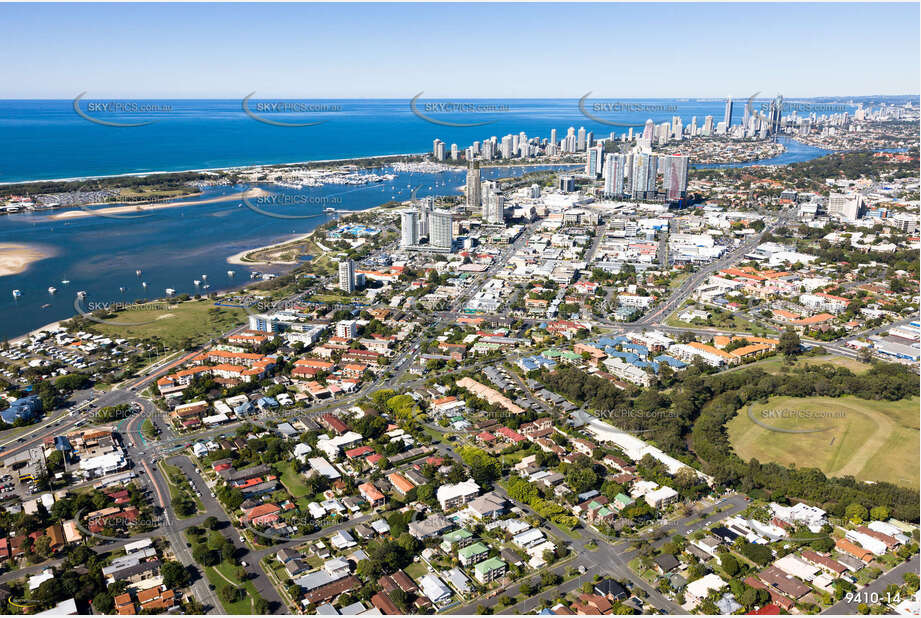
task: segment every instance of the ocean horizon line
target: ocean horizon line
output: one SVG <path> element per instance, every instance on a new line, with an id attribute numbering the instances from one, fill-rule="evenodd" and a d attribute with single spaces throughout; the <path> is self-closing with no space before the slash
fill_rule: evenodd
<path id="1" fill-rule="evenodd" d="M 358 97 L 314 97 L 268 94 L 253 98 L 254 100 L 275 99 L 305 101 L 370 101 L 393 102 L 408 101 L 417 95 L 409 95 L 405 97 L 374 97 L 370 96 Z M 446 94 L 420 97 L 420 100 L 447 98 L 475 101 L 577 101 L 582 97 L 578 96 L 507 97 L 503 96 L 482 97 Z M 140 101 L 219 101 L 223 102 L 243 100 L 245 93 L 239 97 L 195 97 L 179 96 L 175 97 L 161 96 L 155 97 L 119 94 L 94 94 L 90 98 L 97 99 L 119 98 Z M 747 99 L 749 97 L 732 95 L 692 96 L 632 96 L 600 95 L 592 98 L 604 99 L 641 100 L 673 100 L 707 102 L 724 101 L 731 97 L 735 100 Z M 785 100 L 847 99 L 879 97 L 884 98 L 921 98 L 921 94 L 903 93 L 901 94 L 866 94 L 801 96 L 797 95 L 783 95 Z M 20 97 L 18 98 L 0 98 L 0 102 L 23 102 L 38 101 L 47 102 L 51 101 L 72 102 L 75 97 Z M 773 96 L 765 95 L 754 98 L 756 100 L 771 100 Z"/>
<path id="2" fill-rule="evenodd" d="M 159 170 L 153 171 L 81 176 L 65 178 L 28 180 L 22 181 L 0 181 L 0 186 L 7 186 L 29 184 L 45 182 L 70 182 L 84 180 L 137 177 L 155 175 L 214 172 L 249 169 L 268 166 L 272 167 L 322 163 L 345 163 L 351 161 L 367 159 L 385 159 L 393 157 L 410 156 L 424 156 L 427 152 L 417 153 L 400 153 L 364 156 L 355 156 L 343 158 L 307 160 L 293 162 L 231 165 L 215 167 L 177 170 Z"/>

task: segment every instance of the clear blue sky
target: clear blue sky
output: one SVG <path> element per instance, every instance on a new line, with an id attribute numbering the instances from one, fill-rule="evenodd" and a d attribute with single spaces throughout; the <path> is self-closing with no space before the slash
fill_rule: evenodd
<path id="1" fill-rule="evenodd" d="M 0 98 L 70 98 L 86 90 L 89 97 L 238 98 L 256 90 L 258 97 L 349 98 L 408 98 L 423 90 L 426 97 L 524 98 L 529 97 L 577 98 L 591 90 L 594 97 L 746 97 L 757 91 L 790 97 L 919 93 L 919 4 L 888 4 L 683 4 L 139 4 L 0 4 L 0 57 L 4 58 Z"/>

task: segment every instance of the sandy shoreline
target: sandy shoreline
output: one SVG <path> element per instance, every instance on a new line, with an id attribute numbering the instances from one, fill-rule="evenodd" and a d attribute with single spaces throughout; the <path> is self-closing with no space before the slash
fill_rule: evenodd
<path id="1" fill-rule="evenodd" d="M 53 256 L 53 252 L 38 246 L 18 243 L 0 243 L 0 277 L 19 274 L 25 271 L 34 262 Z"/>
<path id="2" fill-rule="evenodd" d="M 9 343 L 13 344 L 27 339 L 44 331 L 56 331 L 64 320 L 59 320 L 42 326 L 16 337 L 10 339 Z"/>
<path id="3" fill-rule="evenodd" d="M 243 250 L 232 255 L 227 258 L 227 263 L 238 265 L 286 265 L 297 264 L 299 261 L 273 261 L 269 262 L 261 261 L 246 261 L 242 259 L 247 255 L 254 252 L 267 250 L 306 240 L 313 236 L 317 228 L 305 234 L 300 235 L 290 239 L 259 247 Z M 361 210 L 350 211 L 346 214 L 340 214 L 340 221 L 357 214 L 369 213 L 381 208 L 381 205 Z"/>
<path id="4" fill-rule="evenodd" d="M 269 163 L 237 165 L 209 168 L 199 168 L 180 170 L 139 172 L 116 174 L 109 174 L 90 176 L 82 176 L 51 179 L 41 179 L 0 182 L 0 186 L 19 185 L 43 182 L 70 182 L 88 180 L 116 178 L 129 178 L 171 174 L 221 172 L 248 170 L 257 168 L 291 166 L 313 164 L 347 164 L 362 160 L 377 160 L 395 157 L 404 157 L 425 156 L 427 152 L 420 153 L 399 153 L 382 155 L 364 156 L 335 159 L 324 159 L 279 163 Z"/>
<path id="5" fill-rule="evenodd" d="M 152 211 L 183 206 L 192 206 L 238 200 L 245 197 L 254 198 L 265 197 L 269 193 L 259 187 L 255 187 L 241 192 L 207 199 L 183 202 L 154 203 L 108 207 L 89 210 L 69 210 L 48 216 L 52 220 L 62 220 L 94 216 L 117 215 Z"/>
<path id="6" fill-rule="evenodd" d="M 272 264 L 289 265 L 297 262 L 271 261 L 273 262 L 255 261 L 246 261 L 242 258 L 248 254 L 260 251 L 267 250 L 302 241 L 309 239 L 314 234 L 316 230 L 315 230 L 288 240 L 260 247 L 250 249 L 246 249 L 232 255 L 227 258 L 227 263 L 237 265 L 265 265 Z"/>

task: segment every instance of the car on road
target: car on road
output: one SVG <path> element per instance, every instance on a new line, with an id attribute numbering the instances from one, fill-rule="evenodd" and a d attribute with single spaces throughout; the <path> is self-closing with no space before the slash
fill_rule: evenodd
<path id="1" fill-rule="evenodd" d="M 246 542 L 246 540 L 244 536 L 240 536 L 239 538 L 240 542 L 245 544 Z"/>

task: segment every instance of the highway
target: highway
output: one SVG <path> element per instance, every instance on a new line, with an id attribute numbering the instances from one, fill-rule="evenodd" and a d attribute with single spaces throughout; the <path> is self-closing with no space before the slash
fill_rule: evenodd
<path id="1" fill-rule="evenodd" d="M 632 324 L 640 326 L 649 326 L 657 324 L 665 319 L 693 294 L 696 289 L 711 275 L 740 261 L 745 255 L 758 246 L 766 233 L 770 232 L 784 224 L 787 220 L 786 216 L 781 216 L 772 223 L 768 225 L 758 234 L 753 234 L 737 247 L 716 260 L 700 267 L 662 302 L 654 306 L 643 316 Z"/>
<path id="2" fill-rule="evenodd" d="M 304 538 L 254 550 L 240 540 L 240 532 L 200 475 L 196 465 L 180 451 L 191 442 L 229 433 L 247 420 L 178 436 L 151 401 L 139 395 L 150 385 L 201 352 L 203 345 L 174 359 L 157 362 L 145 369 L 143 375 L 130 379 L 106 392 L 87 391 L 76 394 L 74 403 L 93 400 L 94 410 L 125 403 L 137 403 L 143 411 L 117 423 L 140 483 L 148 489 L 164 523 L 146 536 L 167 538 L 178 560 L 193 573 L 192 595 L 206 606 L 206 613 L 222 613 L 222 607 L 199 566 L 194 561 L 182 532 L 191 526 L 200 524 L 206 516 L 216 516 L 221 523 L 220 532 L 235 545 L 237 557 L 247 560 L 247 575 L 261 596 L 269 602 L 272 613 L 286 613 L 286 603 L 260 565 L 261 559 L 283 547 L 297 547 L 307 539 L 320 539 L 375 518 L 378 514 L 367 514 L 329 526 Z M 315 417 L 331 409 L 345 409 L 375 391 L 391 388 L 420 386 L 440 373 L 428 371 L 423 377 L 402 381 L 428 337 L 426 331 L 433 331 L 460 318 L 465 303 L 508 264 L 509 260 L 527 241 L 536 224 L 532 224 L 455 298 L 447 310 L 413 315 L 423 327 L 404 343 L 385 369 L 355 393 L 332 401 L 273 415 L 272 421 L 299 416 Z M 611 541 L 590 527 L 583 527 L 577 540 L 547 520 L 542 525 L 546 532 L 566 542 L 575 557 L 550 569 L 562 576 L 571 568 L 585 567 L 587 574 L 604 573 L 643 591 L 647 602 L 659 610 L 674 614 L 687 613 L 628 568 L 627 563 L 638 554 L 631 540 Z M 783 216 L 717 260 L 699 268 L 666 297 L 633 324 L 597 319 L 593 322 L 620 332 L 656 329 L 671 333 L 688 332 L 705 335 L 747 333 L 720 329 L 665 327 L 663 320 L 682 305 L 710 275 L 737 262 L 759 244 L 763 235 L 786 222 Z M 0 444 L 0 457 L 8 457 L 42 444 L 46 437 L 63 434 L 84 424 L 94 412 L 88 408 L 75 416 L 51 415 L 36 426 Z M 685 535 L 743 510 L 748 505 L 744 496 L 730 495 L 717 504 L 702 507 L 705 520 L 696 515 L 665 524 L 650 543 L 661 545 L 672 532 Z M 168 482 L 158 464 L 164 460 L 180 469 L 200 495 L 206 512 L 184 520 L 177 517 L 172 507 Z M 501 613 L 531 612 L 541 601 L 578 588 L 585 579 L 580 577 L 505 609 Z M 496 608 L 502 593 L 487 599 L 479 598 L 451 611 L 455 613 L 475 613 L 478 605 Z M 858 354 L 841 343 L 804 340 L 824 347 L 829 352 L 853 358 Z M 43 567 L 39 565 L 0 575 L 0 582 L 11 581 Z M 141 426 L 149 418 L 160 432 L 156 440 L 144 437 Z M 460 460 L 452 445 L 440 441 L 435 448 L 444 456 Z M 605 228 L 599 225 L 587 256 L 592 257 L 598 250 Z M 476 316 L 507 324 L 520 320 L 506 314 Z M 477 368 L 496 361 L 491 360 L 468 363 L 454 371 Z M 109 543 L 94 547 L 98 551 L 112 551 L 124 543 Z M 866 337 L 893 327 L 889 325 L 860 333 Z M 547 319 L 521 318 L 523 324 L 539 324 Z M 293 302 L 304 297 L 301 291 L 280 302 Z M 515 504 L 530 515 L 538 515 L 527 505 Z M 225 336 L 244 330 L 246 325 L 230 329 Z M 521 581 L 538 581 L 540 574 L 532 574 Z M 497 485 L 495 491 L 508 499 L 506 492 Z M 597 548 L 588 548 L 589 541 L 597 544 Z M 504 360 L 514 360 L 514 354 Z"/>

